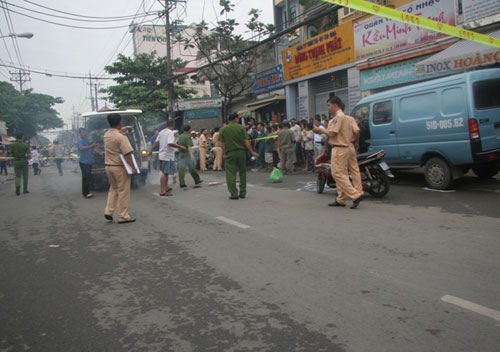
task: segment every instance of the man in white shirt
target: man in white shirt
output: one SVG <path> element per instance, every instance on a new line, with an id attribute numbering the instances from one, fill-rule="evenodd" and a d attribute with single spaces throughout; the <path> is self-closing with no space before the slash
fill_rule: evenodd
<path id="1" fill-rule="evenodd" d="M 34 174 L 35 176 L 41 174 L 41 170 L 39 168 L 39 153 L 35 146 L 32 146 L 31 158 L 33 170 L 34 170 Z"/>
<path id="2" fill-rule="evenodd" d="M 152 154 L 152 150 L 159 144 L 159 153 L 160 169 L 162 173 L 160 180 L 160 196 L 172 196 L 171 190 L 168 186 L 168 175 L 175 175 L 175 148 L 182 150 L 186 150 L 186 148 L 177 144 L 176 143 L 176 138 L 174 132 L 174 127 L 175 125 L 174 120 L 168 120 L 165 128 L 158 135 L 157 139 L 152 145 L 149 153 Z"/>
<path id="3" fill-rule="evenodd" d="M 325 145 L 324 136 L 321 134 L 314 133 L 314 160 L 323 153 L 325 149 Z M 319 115 L 315 115 L 313 123 L 314 123 L 314 127 L 320 127 L 325 128 L 325 126 L 321 123 L 321 119 Z"/>
<path id="4" fill-rule="evenodd" d="M 294 171 L 297 165 L 301 165 L 303 162 L 302 152 L 301 141 L 301 128 L 299 124 L 297 124 L 296 119 L 292 118 L 290 122 L 291 125 L 290 130 L 292 130 L 294 134 L 295 138 L 295 151 L 293 160 L 294 162 Z"/>

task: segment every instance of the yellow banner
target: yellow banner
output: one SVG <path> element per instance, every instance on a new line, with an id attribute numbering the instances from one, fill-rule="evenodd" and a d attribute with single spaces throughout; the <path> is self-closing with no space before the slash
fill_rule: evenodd
<path id="1" fill-rule="evenodd" d="M 354 38 L 353 34 L 352 23 L 350 22 L 331 29 L 296 45 L 282 51 L 283 72 L 285 81 L 291 80 L 328 69 L 337 66 L 349 63 L 354 61 Z"/>
<path id="2" fill-rule="evenodd" d="M 435 31 L 441 33 L 460 38 L 500 48 L 500 38 L 495 38 L 484 34 L 478 33 L 453 26 L 426 18 L 425 18 L 401 11 L 369 2 L 364 0 L 322 0 L 330 3 L 339 5 L 386 18 Z"/>

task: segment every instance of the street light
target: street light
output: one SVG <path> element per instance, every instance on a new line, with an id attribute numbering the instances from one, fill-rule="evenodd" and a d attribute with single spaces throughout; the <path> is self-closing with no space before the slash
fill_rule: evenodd
<path id="1" fill-rule="evenodd" d="M 0 38 L 11 37 L 25 38 L 30 39 L 34 36 L 34 34 L 29 32 L 25 32 L 27 33 L 11 33 L 7 35 L 3 36 L 0 37 Z"/>

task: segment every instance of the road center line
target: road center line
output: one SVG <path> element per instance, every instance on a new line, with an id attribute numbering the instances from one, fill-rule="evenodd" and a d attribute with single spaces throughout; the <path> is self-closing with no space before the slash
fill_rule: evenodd
<path id="1" fill-rule="evenodd" d="M 243 229 L 247 229 L 251 227 L 249 226 L 244 224 L 227 218 L 222 216 L 217 217 L 215 218 L 217 219 L 232 225 Z"/>
<path id="2" fill-rule="evenodd" d="M 497 311 L 477 304 L 454 296 L 446 295 L 442 297 L 441 296 L 441 300 L 448 303 L 456 305 L 460 307 L 474 312 L 493 319 L 500 322 L 500 311 Z"/>

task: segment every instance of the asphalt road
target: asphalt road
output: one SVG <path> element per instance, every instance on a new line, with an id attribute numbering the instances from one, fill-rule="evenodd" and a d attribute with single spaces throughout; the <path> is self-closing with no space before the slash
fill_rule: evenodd
<path id="1" fill-rule="evenodd" d="M 427 191 L 422 176 L 415 172 L 398 175 L 386 199 L 366 198 L 357 210 L 329 208 L 325 205 L 333 199 L 333 189 L 321 195 L 314 192 L 315 175 L 300 174 L 286 177 L 283 184 L 268 184 L 267 173 L 249 172 L 249 193 L 245 200 L 230 201 L 224 182 L 224 173 L 205 172 L 203 188 L 174 189 L 174 197 L 158 197 L 158 174 L 151 175 L 149 185 L 133 191 L 129 212 L 139 220 L 132 224 L 109 223 L 102 218 L 107 194 L 101 192 L 91 199 L 84 199 L 80 192 L 80 177 L 67 163 L 64 176 L 58 176 L 55 169 L 44 168 L 41 176 L 30 176 L 30 195 L 15 196 L 13 182 L 4 177 L 0 179 L 0 210 L 2 222 L 0 243 L 0 351 L 400 351 L 500 351 L 500 231 L 500 178 L 482 182 L 470 175 L 459 182 L 454 192 Z"/>

